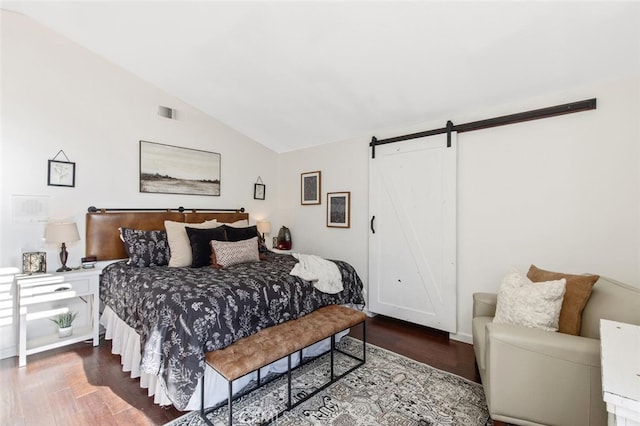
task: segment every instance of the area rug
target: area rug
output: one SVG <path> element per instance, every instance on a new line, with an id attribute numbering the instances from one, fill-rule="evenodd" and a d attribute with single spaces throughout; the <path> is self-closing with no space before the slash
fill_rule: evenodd
<path id="1" fill-rule="evenodd" d="M 492 425 L 481 385 L 452 374 L 434 368 L 367 343 L 367 363 L 272 422 L 273 425 L 301 426 L 312 425 L 367 426 L 378 425 L 409 426 L 446 425 L 485 426 Z M 245 426 L 259 424 L 273 419 L 275 414 L 286 406 L 287 386 L 286 375 L 235 401 L 233 407 L 233 424 Z M 329 356 L 323 356 L 300 368 L 294 373 L 292 391 L 293 401 L 325 383 L 329 374 Z M 171 426 L 205 426 L 198 412 L 191 412 L 167 424 Z M 345 336 L 339 344 L 340 349 L 358 356 L 362 354 L 362 341 Z M 209 418 L 214 425 L 228 425 L 228 412 L 226 406 L 209 414 Z M 336 355 L 336 372 L 346 371 L 355 362 L 345 355 Z"/>

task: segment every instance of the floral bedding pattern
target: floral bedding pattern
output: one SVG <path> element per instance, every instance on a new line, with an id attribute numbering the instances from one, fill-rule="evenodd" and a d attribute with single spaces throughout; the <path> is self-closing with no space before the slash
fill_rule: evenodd
<path id="1" fill-rule="evenodd" d="M 344 290 L 336 294 L 321 293 L 311 283 L 289 274 L 297 260 L 289 255 L 267 253 L 262 261 L 235 265 L 222 269 L 157 266 L 145 268 L 132 267 L 121 261 L 108 265 L 101 275 L 100 299 L 140 335 L 142 356 L 141 369 L 147 373 L 157 375 L 162 379 L 169 397 L 178 409 L 184 409 L 193 393 L 205 367 L 204 353 L 228 346 L 235 341 L 267 327 L 300 317 L 326 305 L 351 303 L 364 306 L 362 283 L 354 268 L 346 262 L 336 261 L 342 275 Z"/>

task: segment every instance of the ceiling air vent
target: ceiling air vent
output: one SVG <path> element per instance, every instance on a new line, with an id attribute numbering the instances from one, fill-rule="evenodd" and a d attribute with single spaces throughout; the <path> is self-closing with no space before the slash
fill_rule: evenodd
<path id="1" fill-rule="evenodd" d="M 171 108 L 164 106 L 159 106 L 158 111 L 158 115 L 162 117 L 170 119 L 174 119 L 175 115 L 175 110 Z"/>

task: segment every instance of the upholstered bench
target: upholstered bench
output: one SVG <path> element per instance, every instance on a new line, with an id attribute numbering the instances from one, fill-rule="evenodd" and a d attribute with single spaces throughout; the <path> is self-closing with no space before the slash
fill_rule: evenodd
<path id="1" fill-rule="evenodd" d="M 366 362 L 366 315 L 362 312 L 339 305 L 330 305 L 321 308 L 300 318 L 267 328 L 235 342 L 226 348 L 206 353 L 206 361 L 211 367 L 228 381 L 228 424 L 232 425 L 232 401 L 247 393 L 242 393 L 234 398 L 232 394 L 233 381 L 257 370 L 257 387 L 261 387 L 260 368 L 287 356 L 288 396 L 287 407 L 274 416 L 274 419 L 303 402 L 339 379 L 362 365 Z M 327 338 L 331 338 L 330 357 L 330 380 L 321 387 L 292 404 L 291 397 L 291 371 L 303 365 L 302 350 Z M 363 349 L 362 358 L 358 358 L 351 354 L 338 350 L 335 345 L 335 334 L 361 324 L 363 329 Z M 334 370 L 334 354 L 335 350 L 359 361 L 356 365 L 336 377 Z M 203 377 L 200 415 L 207 424 L 213 425 L 205 416 L 221 406 L 204 409 L 204 378 Z M 300 364 L 296 368 L 291 368 L 291 355 L 300 351 Z"/>

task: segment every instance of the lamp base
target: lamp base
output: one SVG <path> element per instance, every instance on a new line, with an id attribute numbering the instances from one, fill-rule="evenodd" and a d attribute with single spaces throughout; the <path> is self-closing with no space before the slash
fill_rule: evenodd
<path id="1" fill-rule="evenodd" d="M 61 244 L 60 259 L 62 266 L 55 272 L 62 272 L 71 271 L 72 269 L 66 266 L 66 265 L 68 258 L 68 252 L 67 252 L 65 243 L 64 242 Z"/>

